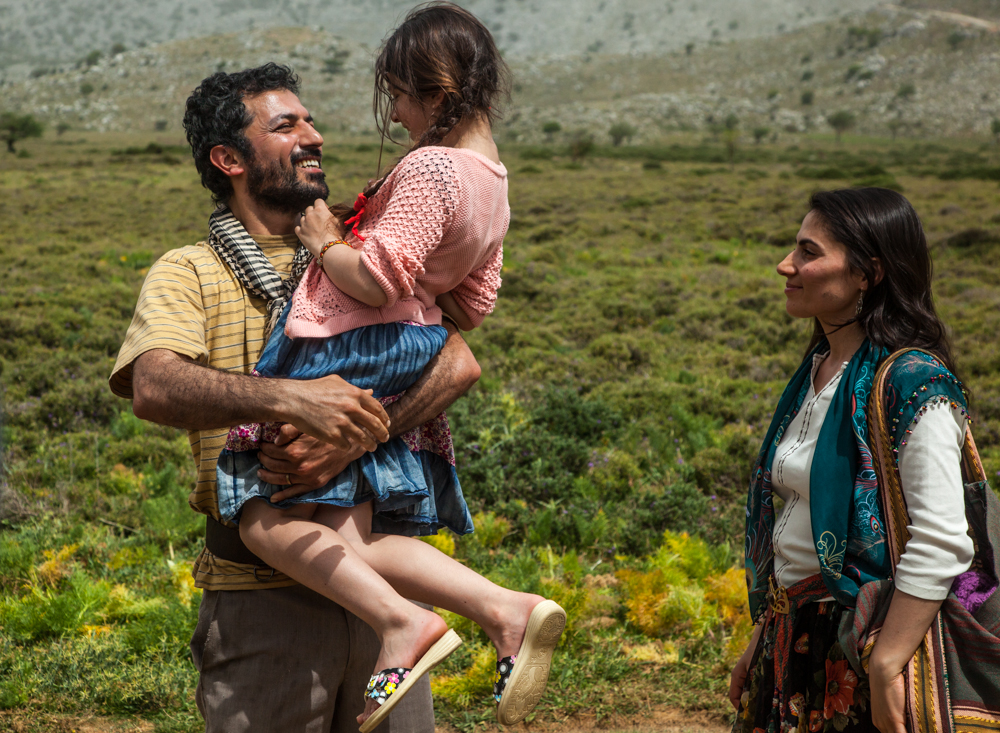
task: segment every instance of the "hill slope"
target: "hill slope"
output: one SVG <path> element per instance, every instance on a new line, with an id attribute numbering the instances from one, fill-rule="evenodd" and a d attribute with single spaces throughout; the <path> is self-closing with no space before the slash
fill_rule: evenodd
<path id="1" fill-rule="evenodd" d="M 0 0 L 0 68 L 19 64 L 21 75 L 33 68 L 59 66 L 78 61 L 94 49 L 106 53 L 117 42 L 128 47 L 254 29 L 295 26 L 322 28 L 373 47 L 415 4 L 415 0 L 207 0 L 179 0 L 151 3 L 134 0 L 37 0 Z M 512 56 L 583 53 L 588 47 L 610 53 L 660 52 L 683 48 L 686 42 L 714 38 L 737 39 L 773 35 L 778 28 L 796 28 L 844 13 L 876 7 L 876 0 L 842 0 L 835 4 L 811 0 L 697 0 L 468 0 L 461 3 L 477 14 L 493 31 L 501 47 Z"/>
<path id="2" fill-rule="evenodd" d="M 636 127 L 632 141 L 654 141 L 675 130 L 714 129 L 733 114 L 745 136 L 755 128 L 768 127 L 768 137 L 813 129 L 830 131 L 825 118 L 842 109 L 855 114 L 855 132 L 882 135 L 893 133 L 915 136 L 989 134 L 991 121 L 1000 115 L 1000 34 L 990 31 L 992 23 L 941 12 L 898 8 L 853 15 L 783 33 L 779 42 L 766 38 L 696 44 L 690 53 L 680 50 L 664 54 L 587 54 L 512 59 L 516 82 L 513 106 L 498 132 L 506 141 L 543 142 L 542 124 L 558 120 L 566 133 L 589 132 L 603 140 L 611 125 L 622 120 Z M 277 28 L 171 42 L 103 58 L 93 65 L 9 83 L 3 90 L 6 108 L 33 113 L 53 124 L 62 122 L 78 129 L 179 132 L 184 99 L 203 77 L 217 70 L 242 68 L 271 60 L 291 65 L 303 76 L 303 98 L 319 121 L 334 131 L 355 134 L 372 132 L 370 48 L 362 42 L 307 28 Z"/>

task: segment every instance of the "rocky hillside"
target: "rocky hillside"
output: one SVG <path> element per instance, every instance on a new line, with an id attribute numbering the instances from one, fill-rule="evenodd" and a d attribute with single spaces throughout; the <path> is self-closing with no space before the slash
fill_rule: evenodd
<path id="1" fill-rule="evenodd" d="M 558 120 L 564 130 L 585 129 L 605 131 L 618 120 L 636 128 L 635 139 L 651 140 L 675 130 L 720 128 L 732 114 L 746 136 L 756 128 L 769 128 L 768 136 L 817 129 L 831 131 L 826 119 L 840 110 L 852 114 L 854 133 L 919 136 L 990 135 L 992 121 L 1000 117 L 1000 25 L 993 21 L 946 11 L 885 6 L 877 11 L 813 25 L 772 39 L 757 39 L 696 47 L 692 52 L 640 57 L 624 56 L 526 62 L 519 66 L 520 95 L 515 127 L 538 137 L 546 120 Z"/>
<path id="2" fill-rule="evenodd" d="M 17 66 L 8 72 L 18 75 L 77 62 L 96 50 L 106 54 L 115 43 L 131 49 L 141 45 L 256 29 L 295 26 L 324 30 L 375 47 L 417 0 L 174 0 L 153 3 L 135 0 L 0 0 L 0 68 Z M 588 48 L 609 53 L 657 53 L 682 48 L 689 41 L 744 39 L 772 35 L 779 29 L 792 29 L 842 14 L 874 7 L 877 0 L 840 0 L 835 4 L 816 0 L 630 0 L 463 0 L 492 30 L 502 48 L 511 56 L 584 53 Z"/>
<path id="3" fill-rule="evenodd" d="M 605 143 L 611 125 L 624 122 L 633 142 L 656 140 L 676 130 L 720 130 L 728 118 L 748 140 L 755 128 L 764 139 L 813 129 L 831 131 L 826 119 L 840 110 L 853 114 L 855 133 L 918 136 L 990 134 L 991 121 L 1000 117 L 1000 38 L 995 21 L 948 11 L 885 6 L 878 10 L 829 19 L 766 38 L 687 40 L 686 48 L 660 53 L 606 53 L 603 46 L 578 54 L 510 57 L 516 79 L 514 102 L 499 133 L 504 139 L 526 142 L 563 141 L 583 130 Z M 184 99 L 203 76 L 219 69 L 236 69 L 270 60 L 291 65 L 304 77 L 303 98 L 320 122 L 332 130 L 356 134 L 374 131 L 371 116 L 371 46 L 359 39 L 310 28 L 272 28 L 176 41 L 105 55 L 87 64 L 4 83 L 3 108 L 34 113 L 52 126 L 61 124 L 72 129 L 178 132 Z M 558 121 L 562 132 L 544 134 L 543 124 Z M 498 0 L 513 5 L 523 0 Z"/>

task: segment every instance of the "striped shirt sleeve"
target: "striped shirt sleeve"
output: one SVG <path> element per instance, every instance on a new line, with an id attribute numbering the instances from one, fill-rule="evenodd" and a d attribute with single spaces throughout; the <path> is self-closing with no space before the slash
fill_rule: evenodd
<path id="1" fill-rule="evenodd" d="M 132 365 L 139 356 L 153 349 L 166 349 L 203 363 L 208 363 L 209 352 L 206 342 L 206 317 L 201 284 L 192 262 L 184 249 L 168 252 L 150 268 L 140 293 L 139 299 L 110 379 L 110 387 L 115 394 L 126 399 L 132 399 Z"/>

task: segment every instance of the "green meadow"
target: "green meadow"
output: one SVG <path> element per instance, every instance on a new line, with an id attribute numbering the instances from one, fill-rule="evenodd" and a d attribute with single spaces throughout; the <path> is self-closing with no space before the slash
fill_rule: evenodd
<path id="1" fill-rule="evenodd" d="M 545 696 L 531 724 L 640 729 L 665 709 L 726 725 L 728 675 L 749 634 L 742 566 L 743 504 L 748 473 L 778 396 L 802 356 L 812 325 L 788 317 L 776 265 L 791 248 L 811 191 L 849 185 L 885 185 L 904 191 L 922 216 L 934 254 L 936 304 L 950 328 L 962 378 L 973 393 L 974 432 L 990 475 L 1000 474 L 1000 159 L 996 146 L 972 141 L 928 141 L 789 136 L 784 144 L 736 145 L 689 134 L 646 147 L 501 147 L 510 175 L 511 218 L 498 310 L 467 338 L 484 370 L 480 383 L 448 412 L 455 434 L 459 471 L 478 531 L 461 539 L 440 534 L 429 541 L 500 583 L 554 597 L 569 610 L 569 622 Z M 0 154 L 0 369 L 3 457 L 0 491 L 0 728 L 27 731 L 71 730 L 79 720 L 100 719 L 111 730 L 199 731 L 188 643 L 200 599 L 188 572 L 201 544 L 203 521 L 186 505 L 194 470 L 184 433 L 139 421 L 108 389 L 107 380 L 147 269 L 165 251 L 203 239 L 211 205 L 179 140 L 73 133 L 22 142 L 20 155 Z M 433 677 L 438 723 L 460 731 L 493 729 L 490 689 L 494 659 L 483 634 L 462 619 L 450 618 L 467 642 Z M 377 168 L 378 146 L 362 138 L 327 142 L 324 163 L 334 200 L 350 200 Z"/>

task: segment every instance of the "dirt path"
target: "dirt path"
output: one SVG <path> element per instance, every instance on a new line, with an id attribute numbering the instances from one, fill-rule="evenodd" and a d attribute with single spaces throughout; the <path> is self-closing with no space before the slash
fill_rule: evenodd
<path id="1" fill-rule="evenodd" d="M 613 720 L 604 719 L 599 723 L 591 716 L 576 716 L 560 722 L 538 722 L 531 724 L 522 724 L 504 729 L 512 733 L 589 733 L 594 730 L 603 733 L 728 733 L 732 727 L 700 713 L 691 713 L 669 708 L 655 710 L 645 717 L 635 716 L 620 716 Z M 0 730 L 15 733 L 152 733 L 154 725 L 140 719 L 116 719 L 91 716 L 64 716 L 52 714 L 29 714 L 15 712 L 0 712 Z M 447 726 L 437 726 L 437 733 L 458 733 L 453 729 Z"/>
<path id="2" fill-rule="evenodd" d="M 1000 24 L 992 21 L 951 11 L 933 10 L 917 10 L 889 4 L 886 7 L 892 10 L 911 13 L 921 19 L 933 17 L 943 21 L 966 27 L 976 28 L 994 33 L 1000 32 Z"/>
<path id="3" fill-rule="evenodd" d="M 650 714 L 643 716 L 629 716 L 623 715 L 611 720 L 605 719 L 599 722 L 592 716 L 575 716 L 559 722 L 538 722 L 530 724 L 521 724 L 503 729 L 510 733 L 589 733 L 594 730 L 603 733 L 729 733 L 732 728 L 731 724 L 724 723 L 703 713 L 683 711 L 671 708 L 653 709 Z M 458 733 L 453 729 L 446 726 L 437 726 L 437 733 Z"/>

